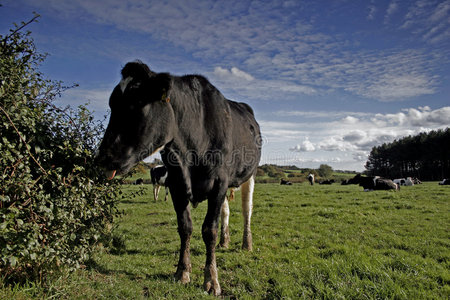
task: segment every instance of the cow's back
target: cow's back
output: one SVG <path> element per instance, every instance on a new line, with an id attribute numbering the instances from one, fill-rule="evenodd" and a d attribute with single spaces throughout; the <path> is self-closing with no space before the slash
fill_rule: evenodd
<path id="1" fill-rule="evenodd" d="M 261 156 L 261 145 L 262 143 L 260 129 L 258 124 L 255 119 L 253 111 L 250 106 L 244 103 L 239 103 L 234 101 L 228 100 L 232 122 L 231 124 L 232 132 L 231 137 L 233 148 L 231 155 L 228 162 L 230 162 L 230 185 L 239 185 L 255 173 Z"/>
<path id="2" fill-rule="evenodd" d="M 228 100 L 203 76 L 195 75 L 187 75 L 180 77 L 173 77 L 170 98 L 173 105 L 178 131 L 172 145 L 176 145 L 177 151 L 182 153 L 186 151 L 189 155 L 181 155 L 188 167 L 187 171 L 192 182 L 192 188 L 196 198 L 203 198 L 213 186 L 213 179 L 226 175 L 229 187 L 237 187 L 249 179 L 255 172 L 260 159 L 261 145 L 261 139 L 259 126 L 254 117 L 252 109 L 246 104 Z M 169 161 L 168 157 L 163 154 L 163 160 Z"/>

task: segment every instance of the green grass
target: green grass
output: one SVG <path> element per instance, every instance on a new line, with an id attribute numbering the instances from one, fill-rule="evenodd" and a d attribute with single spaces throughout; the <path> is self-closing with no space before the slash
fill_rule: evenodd
<path id="1" fill-rule="evenodd" d="M 363 192 L 361 187 L 355 186 L 295 184 L 291 186 L 281 186 L 277 184 L 256 184 L 252 223 L 254 250 L 250 252 L 241 250 L 242 220 L 239 197 L 230 204 L 231 248 L 218 250 L 217 261 L 223 296 L 228 299 L 296 299 L 300 298 L 339 299 L 448 299 L 450 295 L 450 188 L 433 182 L 411 187 L 402 187 L 400 192 L 388 191 Z M 145 185 L 146 194 L 133 199 L 126 196 L 141 187 L 125 186 L 125 196 L 120 205 L 123 215 L 117 222 L 115 248 L 109 251 L 101 248 L 86 269 L 70 274 L 56 276 L 45 286 L 31 284 L 17 288 L 5 287 L 0 290 L 0 298 L 13 298 L 20 299 L 49 297 L 75 299 L 141 299 L 146 293 L 150 299 L 193 299 L 214 298 L 203 293 L 202 286 L 205 251 L 201 236 L 201 227 L 207 204 L 202 202 L 197 209 L 192 209 L 194 228 L 191 248 L 192 266 L 191 284 L 182 285 L 172 280 L 178 258 L 179 240 L 176 227 L 176 219 L 171 202 L 152 201 L 151 185 Z"/>

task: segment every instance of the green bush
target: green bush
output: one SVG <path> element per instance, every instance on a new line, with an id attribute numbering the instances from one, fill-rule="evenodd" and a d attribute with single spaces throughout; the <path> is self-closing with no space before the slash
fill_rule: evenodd
<path id="1" fill-rule="evenodd" d="M 53 104 L 54 99 L 66 89 L 61 83 L 46 79 L 37 69 L 46 56 L 37 53 L 30 32 L 23 33 L 23 28 L 37 18 L 21 24 L 4 36 L 0 36 L 0 231 L 0 272 L 4 280 L 13 282 L 30 278 L 38 279 L 62 265 L 72 269 L 79 267 L 88 259 L 95 243 L 110 231 L 112 219 L 117 212 L 115 200 L 118 192 L 118 182 L 108 182 L 97 169 L 93 162 L 93 154 L 103 128 L 100 122 L 95 122 L 90 112 L 83 105 L 75 110 L 70 108 L 60 109 Z"/>

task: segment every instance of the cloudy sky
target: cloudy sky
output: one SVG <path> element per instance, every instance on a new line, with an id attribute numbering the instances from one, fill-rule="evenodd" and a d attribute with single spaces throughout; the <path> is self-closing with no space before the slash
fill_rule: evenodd
<path id="1" fill-rule="evenodd" d="M 450 0 L 401 1 L 397 0 L 273 1 L 133 0 L 92 1 L 88 0 L 2 0 L 0 10 L 0 34 L 5 35 L 15 22 L 27 21 L 33 17 L 33 10 L 41 15 L 40 21 L 29 26 L 39 51 L 50 54 L 40 70 L 50 78 L 63 81 L 68 85 L 78 83 L 80 87 L 66 92 L 58 102 L 75 105 L 89 101 L 91 107 L 99 117 L 107 113 L 107 102 L 110 92 L 120 79 L 120 70 L 127 61 L 140 59 L 157 72 L 168 72 L 178 75 L 203 74 L 230 99 L 246 102 L 253 107 L 264 137 L 263 156 L 261 163 L 294 164 L 300 167 L 317 167 L 321 164 L 329 164 L 335 169 L 362 170 L 372 147 L 408 135 L 450 126 Z"/>

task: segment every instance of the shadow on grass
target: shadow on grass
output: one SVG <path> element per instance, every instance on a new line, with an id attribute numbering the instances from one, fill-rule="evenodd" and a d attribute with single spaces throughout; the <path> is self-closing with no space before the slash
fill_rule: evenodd
<path id="1" fill-rule="evenodd" d="M 142 201 L 126 200 L 121 200 L 120 203 L 125 204 L 148 204 L 151 202 L 149 201 Z"/>
<path id="2" fill-rule="evenodd" d="M 97 263 L 95 260 L 91 260 L 86 263 L 86 269 L 90 271 L 94 271 L 100 273 L 100 274 L 109 276 L 114 275 L 123 275 L 127 276 L 130 280 L 143 279 L 159 280 L 170 281 L 174 281 L 174 273 L 169 273 L 171 272 L 166 273 L 148 274 L 139 274 L 125 270 L 110 269 Z"/>

